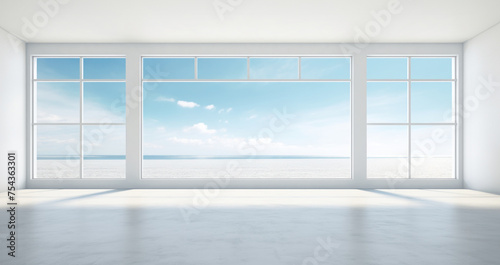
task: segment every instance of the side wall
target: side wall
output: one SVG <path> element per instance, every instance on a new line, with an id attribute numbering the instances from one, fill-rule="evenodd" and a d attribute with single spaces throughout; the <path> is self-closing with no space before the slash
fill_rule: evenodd
<path id="1" fill-rule="evenodd" d="M 500 194 L 500 48 L 500 23 L 465 43 L 464 48 L 464 152 L 464 182 L 465 188 L 473 189 Z"/>
<path id="2" fill-rule="evenodd" d="M 7 154 L 12 151 L 16 152 L 17 188 L 26 188 L 26 172 L 27 162 L 26 158 L 27 154 L 26 149 L 26 118 L 27 120 L 26 105 L 26 48 L 25 43 L 7 32 L 0 28 L 0 104 L 1 108 L 0 113 L 0 122 L 1 126 L 0 133 L 0 192 L 7 191 Z"/>

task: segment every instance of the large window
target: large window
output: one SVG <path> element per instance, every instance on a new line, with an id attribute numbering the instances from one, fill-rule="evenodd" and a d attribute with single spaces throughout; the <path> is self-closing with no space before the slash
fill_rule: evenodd
<path id="1" fill-rule="evenodd" d="M 455 103 L 456 86 L 455 61 L 455 57 L 368 57 L 367 62 L 367 119 L 368 123 L 367 134 L 367 149 L 368 153 L 367 172 L 367 178 L 455 178 L 455 140 L 456 136 Z"/>
<path id="2" fill-rule="evenodd" d="M 125 178 L 125 58 L 79 57 L 35 57 L 33 63 L 33 111 L 32 115 L 33 159 L 33 177 L 42 179 L 55 178 Z"/>
<path id="3" fill-rule="evenodd" d="M 361 54 L 339 55 L 343 50 L 342 45 L 255 45 L 254 55 L 227 55 L 226 45 L 215 45 L 208 56 L 203 45 L 180 46 L 185 53 L 176 55 L 176 48 L 167 55 L 164 45 L 115 45 L 89 46 L 85 54 L 79 54 L 80 47 L 72 45 L 60 51 L 54 46 L 32 46 L 28 52 L 32 63 L 29 91 L 31 103 L 29 127 L 31 140 L 29 147 L 31 175 L 27 183 L 34 188 L 199 188 L 309 188 L 460 188 L 463 184 L 461 179 L 460 82 L 458 66 L 462 47 L 458 45 L 380 45 L 369 46 Z M 298 54 L 284 55 L 280 47 L 289 47 Z M 233 51 L 243 51 L 249 47 L 245 45 Z M 114 55 L 105 55 L 111 50 L 107 47 L 113 47 Z"/>
<path id="4" fill-rule="evenodd" d="M 142 178 L 208 178 L 222 174 L 235 178 L 351 178 L 351 57 L 146 57 L 143 60 L 143 89 Z"/>

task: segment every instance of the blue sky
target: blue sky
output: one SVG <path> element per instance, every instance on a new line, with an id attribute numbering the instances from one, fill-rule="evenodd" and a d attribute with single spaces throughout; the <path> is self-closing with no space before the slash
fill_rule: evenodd
<path id="1" fill-rule="evenodd" d="M 350 84 L 346 82 L 223 82 L 172 82 L 164 83 L 146 82 L 143 87 L 146 92 L 144 99 L 144 155 L 239 155 L 238 145 L 256 143 L 266 148 L 258 154 L 279 155 L 308 155 L 349 156 L 350 138 Z M 278 132 L 272 137 L 259 137 L 259 132 L 263 129 L 270 128 L 269 123 L 275 116 L 274 111 L 284 111 L 297 116 L 283 132 Z"/>
<path id="2" fill-rule="evenodd" d="M 404 123 L 408 121 L 407 115 L 408 87 L 407 82 L 368 82 L 367 87 L 367 121 L 370 123 L 386 123 L 393 122 Z"/>
<path id="3" fill-rule="evenodd" d="M 450 57 L 441 57 L 443 58 L 435 57 L 431 58 L 419 57 L 419 58 L 411 57 L 411 73 L 409 73 L 412 79 L 454 79 L 454 59 Z M 408 59 L 404 57 L 369 57 L 367 60 L 367 79 L 371 80 L 382 79 L 408 79 Z"/>
<path id="4" fill-rule="evenodd" d="M 36 73 L 35 78 L 40 79 L 80 79 L 80 58 L 37 58 L 36 63 L 37 70 Z"/>
<path id="5" fill-rule="evenodd" d="M 60 122 L 67 122 L 78 123 L 80 119 L 80 82 L 39 82 L 36 84 L 37 96 L 37 122 L 49 123 Z"/>
<path id="6" fill-rule="evenodd" d="M 367 78 L 372 81 L 367 82 L 367 122 L 372 123 L 408 123 L 408 91 L 411 84 L 411 123 L 439 123 L 452 122 L 451 115 L 453 109 L 454 81 L 441 81 L 454 78 L 453 58 L 411 58 L 411 72 L 408 71 L 408 58 L 386 58 L 372 57 L 367 60 Z M 408 126 L 396 125 L 369 125 L 367 129 L 367 149 L 369 157 L 408 157 Z M 431 155 L 438 156 L 452 156 L 454 151 L 454 140 L 453 126 L 443 125 L 412 125 L 411 130 L 411 136 L 412 156 L 418 156 L 419 144 L 433 138 L 433 134 L 441 134 L 446 141 L 437 144 Z M 426 80 L 424 81 L 406 81 L 410 76 L 412 80 Z"/>
<path id="7" fill-rule="evenodd" d="M 247 58 L 198 58 L 198 78 L 201 79 L 247 79 Z"/>
<path id="8" fill-rule="evenodd" d="M 298 79 L 299 75 L 298 66 L 298 58 L 250 58 L 250 79 Z"/>
<path id="9" fill-rule="evenodd" d="M 453 92 L 454 82 L 411 82 L 411 119 L 412 123 L 433 123 L 452 122 L 450 113 L 452 113 L 453 105 Z M 369 123 L 387 123 L 389 122 L 402 123 L 408 122 L 408 82 L 396 82 L 368 82 L 367 87 L 367 118 Z"/>
<path id="10" fill-rule="evenodd" d="M 58 123 L 62 125 L 43 125 L 37 126 L 37 155 L 78 155 L 79 149 L 80 134 L 78 125 L 63 125 L 67 123 L 80 123 L 80 117 L 80 58 L 37 58 L 37 78 L 55 80 L 51 82 L 37 82 L 36 86 L 37 122 L 44 123 Z M 83 121 L 93 123 L 125 123 L 125 82 L 87 82 L 83 81 Z M 84 155 L 125 155 L 125 126 L 104 127 L 83 125 Z M 84 67 L 83 72 L 84 80 L 125 79 L 125 58 L 85 58 L 83 63 Z M 76 80 L 74 82 L 57 82 L 62 79 Z"/>
<path id="11" fill-rule="evenodd" d="M 453 100 L 452 102 L 453 94 L 453 89 L 454 85 L 453 82 L 411 82 L 412 90 L 411 89 L 412 96 L 412 122 L 421 123 L 429 123 L 452 122 L 450 113 L 452 112 Z"/>
<path id="12" fill-rule="evenodd" d="M 244 155 L 239 147 L 257 146 L 259 155 L 299 155 L 350 156 L 350 82 L 318 82 L 314 83 L 298 82 L 144 82 L 143 140 L 143 155 Z M 236 58 L 198 58 L 197 79 L 229 79 L 234 80 L 257 79 L 274 79 L 279 80 L 298 79 L 298 58 L 250 58 L 249 63 L 245 57 Z M 184 79 L 194 78 L 195 61 L 191 58 L 178 58 L 172 59 L 144 58 L 144 79 Z M 350 58 L 303 58 L 302 79 L 350 79 Z M 275 134 L 271 137 L 259 135 L 260 131 L 269 128 L 269 123 L 274 117 L 273 110 L 284 110 L 297 116 L 285 131 Z"/>
<path id="13" fill-rule="evenodd" d="M 230 58 L 198 58 L 198 70 L 197 68 L 198 79 L 297 79 L 299 74 L 298 68 L 298 58 L 250 58 L 249 63 L 249 69 L 247 70 L 248 63 L 246 57 L 232 57 Z M 195 62 L 194 58 L 143 58 L 144 66 L 143 79 L 195 79 Z M 346 57 L 342 58 L 327 58 L 303 57 L 301 60 L 301 79 L 341 79 L 345 80 L 350 79 L 350 58 Z"/>
<path id="14" fill-rule="evenodd" d="M 369 123 L 403 123 L 408 122 L 408 94 L 410 84 L 411 86 L 411 123 L 435 123 L 452 122 L 451 118 L 453 110 L 454 81 L 442 81 L 454 78 L 453 71 L 453 58 L 411 58 L 411 73 L 408 74 L 408 58 L 383 58 L 373 57 L 367 59 L 367 77 L 370 81 L 367 84 L 367 119 Z M 407 82 L 409 74 L 414 81 Z"/>
<path id="15" fill-rule="evenodd" d="M 408 79 L 408 58 L 383 58 L 373 57 L 371 58 L 367 58 L 367 80 L 376 79 Z"/>
<path id="16" fill-rule="evenodd" d="M 350 156 L 350 82 L 320 82 L 249 82 L 244 79 L 292 80 L 298 78 L 298 58 L 251 58 L 249 71 L 246 58 L 198 58 L 198 82 L 158 82 L 148 81 L 144 83 L 143 141 L 144 155 L 240 155 L 242 146 L 256 146 L 260 155 Z M 79 92 L 80 64 L 79 58 L 38 58 L 37 79 L 75 80 L 75 82 L 37 82 L 37 122 L 65 123 L 79 122 L 80 96 Z M 368 58 L 367 69 L 367 109 L 368 123 L 407 122 L 408 94 L 408 63 L 408 58 Z M 100 79 L 125 79 L 125 58 L 84 58 L 83 77 L 94 82 L 83 82 L 83 112 L 84 122 L 125 122 L 125 82 L 99 82 Z M 452 111 L 453 82 L 440 80 L 453 78 L 453 60 L 449 58 L 412 58 L 411 78 L 428 80 L 411 82 L 411 100 L 412 121 L 425 123 L 450 122 L 445 115 Z M 161 79 L 195 79 L 195 60 L 191 58 L 145 58 L 143 76 L 144 80 Z M 379 155 L 400 155 L 407 147 L 407 127 L 368 127 L 368 154 Z M 351 75 L 349 58 L 301 58 L 301 79 L 349 79 Z M 63 125 L 51 128 L 39 126 L 38 154 L 67 154 L 67 147 L 78 141 L 73 126 Z M 86 154 L 124 154 L 125 136 L 123 127 L 118 127 L 99 141 L 87 140 L 92 147 Z M 296 116 L 283 132 L 277 132 L 271 137 L 258 133 L 270 128 L 269 123 L 275 116 L 274 112 L 284 110 Z M 422 127 L 414 127 L 415 138 L 429 130 Z M 207 82 L 211 79 L 243 80 L 239 82 Z M 83 135 L 92 135 L 96 128 L 86 127 Z"/>
<path id="17" fill-rule="evenodd" d="M 37 66 L 37 69 L 35 77 L 38 79 L 80 79 L 80 58 L 37 58 L 36 62 Z M 83 73 L 84 79 L 125 79 L 126 58 L 84 58 L 83 67 Z"/>
<path id="18" fill-rule="evenodd" d="M 163 58 L 143 58 L 143 78 L 146 79 L 195 79 L 195 58 L 170 58 L 167 60 Z"/>
<path id="19" fill-rule="evenodd" d="M 126 111 L 124 102 L 125 102 L 126 82 L 84 82 L 83 91 L 83 106 L 84 106 L 83 110 L 84 122 L 98 123 L 102 122 L 125 123 L 125 113 Z"/>

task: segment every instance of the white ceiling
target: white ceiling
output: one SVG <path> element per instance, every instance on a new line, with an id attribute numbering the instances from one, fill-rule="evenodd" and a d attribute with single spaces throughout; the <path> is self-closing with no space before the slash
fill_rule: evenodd
<path id="1" fill-rule="evenodd" d="M 393 14 L 390 23 L 368 39 L 372 42 L 400 43 L 445 42 L 464 42 L 490 27 L 500 22 L 500 0 L 266 0 L 109 0 L 0 0 L 0 27 L 28 42 L 37 43 L 231 43 L 295 43 L 356 42 L 357 28 L 364 32 L 366 26 L 377 21 L 371 16 L 372 11 L 386 10 L 389 2 L 400 2 L 401 10 L 400 14 Z M 214 3 L 221 3 L 227 7 L 233 2 L 234 7 L 219 17 L 214 7 Z M 57 3 L 58 12 L 48 15 L 39 3 Z M 39 18 L 36 32 L 27 31 L 26 25 L 34 22 L 34 16 Z"/>

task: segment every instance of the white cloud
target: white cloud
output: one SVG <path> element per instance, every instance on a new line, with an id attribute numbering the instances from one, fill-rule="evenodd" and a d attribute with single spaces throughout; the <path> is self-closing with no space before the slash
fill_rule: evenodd
<path id="1" fill-rule="evenodd" d="M 74 95 L 69 95 L 65 93 L 61 93 L 58 89 L 44 89 L 43 92 L 38 92 L 37 105 L 37 122 L 78 122 L 79 113 L 79 109 L 76 103 L 78 103 L 78 98 L 75 99 Z"/>
<path id="2" fill-rule="evenodd" d="M 37 117 L 37 118 L 39 121 L 48 122 L 62 122 L 66 121 L 65 119 L 60 117 L 60 116 L 53 114 L 49 114 L 42 111 L 39 111 Z"/>
<path id="3" fill-rule="evenodd" d="M 158 126 L 155 130 L 155 133 L 163 133 L 161 134 L 166 133 L 166 128 L 162 126 L 159 127 Z"/>
<path id="4" fill-rule="evenodd" d="M 257 118 L 258 116 L 254 114 L 255 115 L 251 115 L 249 118 L 248 116 L 248 120 L 251 120 Z"/>
<path id="5" fill-rule="evenodd" d="M 37 140 L 38 143 L 55 144 L 69 144 L 76 143 L 77 141 L 77 140 L 72 138 L 68 139 L 63 139 L 48 137 L 38 137 Z"/>
<path id="6" fill-rule="evenodd" d="M 169 98 L 161 96 L 160 96 L 156 98 L 155 101 L 166 102 L 175 102 L 175 99 L 173 98 Z"/>
<path id="7" fill-rule="evenodd" d="M 205 134 L 211 134 L 216 133 L 216 130 L 214 129 L 208 129 L 208 127 L 206 124 L 202 123 L 197 123 L 192 126 L 185 129 L 184 128 L 184 132 L 197 132 Z"/>
<path id="8" fill-rule="evenodd" d="M 215 108 L 215 106 L 213 105 L 209 105 L 205 107 L 205 109 L 210 110 L 216 109 Z"/>
<path id="9" fill-rule="evenodd" d="M 200 105 L 194 102 L 183 101 L 179 100 L 178 102 L 177 100 L 177 104 L 182 107 L 186 108 L 190 108 L 199 107 Z"/>
<path id="10" fill-rule="evenodd" d="M 221 109 L 217 112 L 220 114 L 226 112 L 224 113 L 228 113 L 232 111 L 232 108 L 231 107 L 227 109 Z"/>

